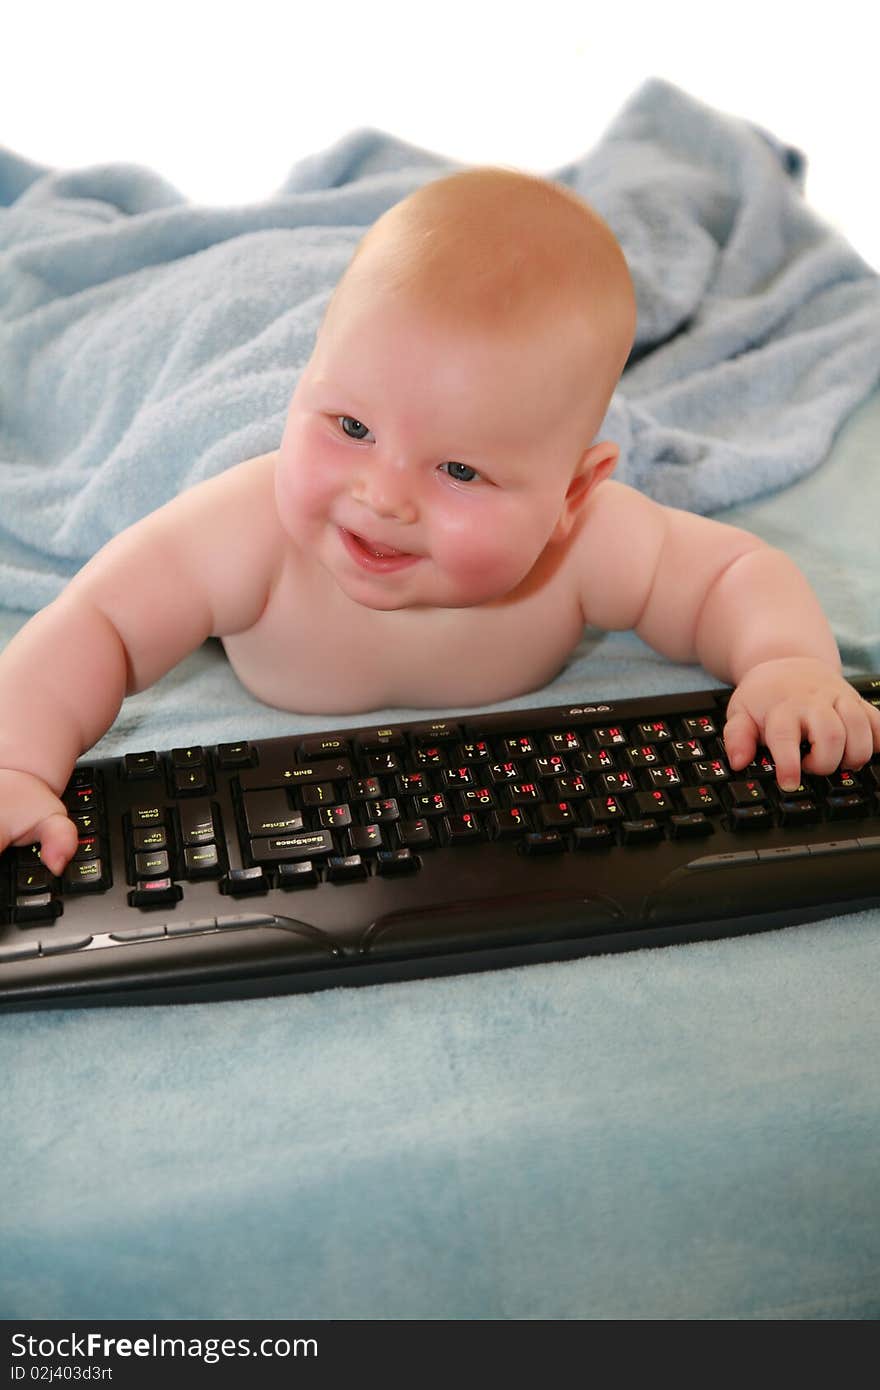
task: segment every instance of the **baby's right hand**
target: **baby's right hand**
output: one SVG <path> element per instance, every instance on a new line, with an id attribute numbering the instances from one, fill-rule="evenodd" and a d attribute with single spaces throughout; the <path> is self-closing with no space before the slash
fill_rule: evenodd
<path id="1" fill-rule="evenodd" d="M 38 776 L 20 771 L 0 770 L 0 853 L 9 845 L 26 845 L 39 840 L 41 846 L 40 859 L 52 873 L 59 875 L 73 856 L 78 846 L 77 830 L 61 800 Z"/>

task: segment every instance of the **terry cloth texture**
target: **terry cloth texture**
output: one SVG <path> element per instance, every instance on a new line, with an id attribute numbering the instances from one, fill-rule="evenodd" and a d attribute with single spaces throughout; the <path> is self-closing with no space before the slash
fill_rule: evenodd
<path id="1" fill-rule="evenodd" d="M 218 209 L 191 205 L 157 175 L 130 164 L 57 172 L 0 150 L 0 527 L 6 543 L 0 573 L 4 604 L 31 612 L 56 596 L 61 586 L 108 538 L 188 486 L 279 443 L 287 404 L 330 295 L 362 234 L 381 213 L 419 186 L 459 166 L 374 130 L 361 130 L 295 167 L 278 195 L 250 206 Z M 805 475 L 823 459 L 840 424 L 880 379 L 880 278 L 802 199 L 803 155 L 749 124 L 709 108 L 664 81 L 652 80 L 636 93 L 590 154 L 552 175 L 586 197 L 608 221 L 624 247 L 639 302 L 637 343 L 602 430 L 623 449 L 617 476 L 665 503 L 702 512 L 754 498 Z"/>

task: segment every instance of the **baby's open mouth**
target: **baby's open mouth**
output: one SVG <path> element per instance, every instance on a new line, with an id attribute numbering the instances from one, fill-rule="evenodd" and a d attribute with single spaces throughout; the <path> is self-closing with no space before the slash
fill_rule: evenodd
<path id="1" fill-rule="evenodd" d="M 370 553 L 379 558 L 387 558 L 395 556 L 399 556 L 409 553 L 386 545 L 381 546 L 366 539 L 365 537 L 352 533 L 356 541 Z"/>
<path id="2" fill-rule="evenodd" d="M 375 573 L 392 571 L 416 562 L 420 556 L 399 549 L 384 543 L 374 541 L 344 528 L 340 528 L 341 535 L 350 554 L 362 568 L 366 568 Z"/>

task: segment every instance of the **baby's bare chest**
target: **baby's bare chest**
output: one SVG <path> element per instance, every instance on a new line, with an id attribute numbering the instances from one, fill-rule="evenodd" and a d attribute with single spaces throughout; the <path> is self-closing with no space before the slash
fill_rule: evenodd
<path id="1" fill-rule="evenodd" d="M 579 603 L 560 580 L 515 603 L 486 608 L 378 611 L 354 605 L 320 589 L 304 593 L 295 584 L 280 583 L 258 623 L 246 632 L 224 639 L 226 653 L 239 679 L 255 696 L 269 704 L 305 713 L 353 713 L 397 707 L 431 708 L 477 706 L 516 696 L 541 687 L 556 675 L 581 637 L 583 626 Z"/>

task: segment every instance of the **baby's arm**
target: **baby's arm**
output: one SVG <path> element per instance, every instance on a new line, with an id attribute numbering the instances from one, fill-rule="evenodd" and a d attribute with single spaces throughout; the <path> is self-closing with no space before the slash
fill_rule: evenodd
<path id="1" fill-rule="evenodd" d="M 586 621 L 610 629 L 632 628 L 653 647 L 675 661 L 700 662 L 708 671 L 737 687 L 729 701 L 724 740 L 730 766 L 737 771 L 750 761 L 759 742 L 768 747 L 775 761 L 779 785 L 791 789 L 800 782 L 800 742 L 805 737 L 812 746 L 802 765 L 809 772 L 830 773 L 839 765 L 860 768 L 880 746 L 880 712 L 861 699 L 842 676 L 838 649 L 819 602 L 802 573 L 786 555 L 744 530 L 658 504 L 620 484 L 605 481 L 593 494 L 582 546 L 583 604 Z"/>
<path id="2" fill-rule="evenodd" d="M 124 697 L 150 685 L 210 636 L 228 635 L 253 625 L 268 600 L 278 551 L 272 473 L 274 455 L 250 461 L 192 488 L 111 540 L 74 578 L 57 598 L 20 629 L 0 657 L 0 848 L 40 840 L 43 861 L 58 874 L 77 849 L 77 832 L 60 798 L 76 759 L 96 742 L 114 721 Z"/>

